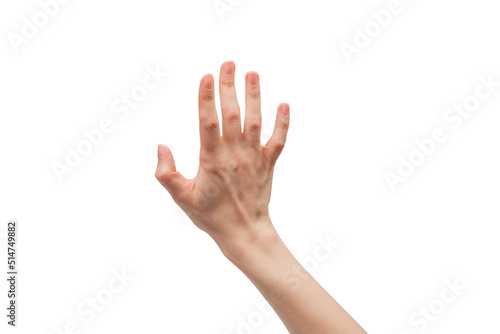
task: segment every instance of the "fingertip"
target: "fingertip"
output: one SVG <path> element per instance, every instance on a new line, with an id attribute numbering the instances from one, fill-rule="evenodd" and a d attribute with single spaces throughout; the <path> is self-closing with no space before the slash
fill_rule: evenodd
<path id="1" fill-rule="evenodd" d="M 167 151 L 166 153 L 167 147 L 165 145 L 161 144 L 159 144 L 158 147 L 158 160 L 161 161 L 166 159 Z"/>
<path id="2" fill-rule="evenodd" d="M 223 70 L 225 74 L 229 76 L 234 74 L 235 70 L 235 65 L 234 61 L 225 61 L 222 66 L 222 70 Z"/>
<path id="3" fill-rule="evenodd" d="M 158 147 L 158 168 L 156 169 L 165 171 L 167 170 L 171 172 L 176 172 L 176 167 L 172 152 L 171 151 L 166 145 L 160 144 Z"/>
<path id="4" fill-rule="evenodd" d="M 246 79 L 248 83 L 252 86 L 254 86 L 258 84 L 259 82 L 259 77 L 258 73 L 254 71 L 251 71 L 246 74 Z"/>
<path id="5" fill-rule="evenodd" d="M 172 171 L 176 171 L 175 164 L 172 153 L 168 146 L 161 144 L 159 144 L 158 149 L 158 161 L 162 163 L 166 162 L 169 167 Z"/>
<path id="6" fill-rule="evenodd" d="M 202 81 L 201 79 L 202 85 L 203 87 L 208 90 L 212 89 L 214 85 L 214 79 L 212 75 L 213 74 L 205 74 L 207 75 L 203 76 Z"/>
<path id="7" fill-rule="evenodd" d="M 281 113 L 285 116 L 289 116 L 290 110 L 289 104 L 287 103 L 284 103 L 280 104 L 279 108 L 278 108 Z"/>

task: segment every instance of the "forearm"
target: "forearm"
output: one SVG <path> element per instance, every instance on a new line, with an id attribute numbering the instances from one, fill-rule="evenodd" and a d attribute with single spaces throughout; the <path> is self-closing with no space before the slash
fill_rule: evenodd
<path id="1" fill-rule="evenodd" d="M 226 257 L 238 267 L 254 284 L 273 308 L 286 326 L 290 333 L 297 334 L 326 333 L 330 334 L 339 333 L 345 334 L 352 333 L 366 333 L 354 320 L 319 284 L 298 262 L 280 238 L 270 223 L 268 224 L 261 223 L 260 231 L 256 229 L 253 236 L 239 242 L 234 242 L 220 239 L 216 240 Z"/>

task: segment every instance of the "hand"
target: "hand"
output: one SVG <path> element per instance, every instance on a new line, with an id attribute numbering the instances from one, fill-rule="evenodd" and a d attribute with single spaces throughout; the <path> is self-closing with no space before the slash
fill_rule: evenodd
<path id="1" fill-rule="evenodd" d="M 235 89 L 235 63 L 226 61 L 221 67 L 219 85 L 222 120 L 222 137 L 215 105 L 214 80 L 212 75 L 206 75 L 201 79 L 199 91 L 199 116 L 201 145 L 199 171 L 194 179 L 187 179 L 176 169 L 172 153 L 168 147 L 160 145 L 158 149 L 158 164 L 155 177 L 168 191 L 174 200 L 200 229 L 208 233 L 217 243 L 226 256 L 232 257 L 247 244 L 266 236 L 274 237 L 275 231 L 270 220 L 268 211 L 274 166 L 284 147 L 290 118 L 288 104 L 279 105 L 273 134 L 265 146 L 261 146 L 261 107 L 259 77 L 254 71 L 246 74 L 245 112 L 244 129 L 242 134 L 240 112 Z"/>
<path id="2" fill-rule="evenodd" d="M 246 76 L 245 117 L 244 130 L 241 134 L 240 111 L 236 97 L 234 82 L 235 64 L 228 61 L 221 66 L 219 85 L 222 112 L 222 136 L 220 135 L 219 124 L 214 101 L 214 80 L 210 74 L 202 78 L 199 91 L 199 109 L 201 146 L 199 170 L 195 178 L 187 181 L 176 169 L 171 151 L 164 145 L 159 145 L 156 177 L 195 224 L 213 238 L 227 258 L 231 261 L 249 278 L 270 304 L 292 334 L 327 333 L 359 334 L 366 333 L 354 320 L 318 283 L 299 263 L 279 237 L 270 220 L 268 210 L 274 166 L 285 144 L 289 121 L 289 107 L 286 103 L 279 106 L 273 135 L 264 147 L 260 143 L 261 118 L 259 78 L 256 72 L 249 72 Z M 292 270 L 301 272 L 300 279 L 287 280 L 287 276 Z"/>

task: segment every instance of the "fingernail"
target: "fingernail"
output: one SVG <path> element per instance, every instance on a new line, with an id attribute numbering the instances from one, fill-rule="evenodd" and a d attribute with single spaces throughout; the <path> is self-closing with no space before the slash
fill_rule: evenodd
<path id="1" fill-rule="evenodd" d="M 289 113 L 290 109 L 288 104 L 287 103 L 283 103 L 281 106 L 281 110 L 284 116 L 285 114 L 285 116 L 289 115 Z"/>
<path id="2" fill-rule="evenodd" d="M 229 61 L 224 64 L 224 70 L 226 74 L 227 75 L 231 75 L 233 74 L 235 69 L 235 65 L 233 61 Z"/>
<path id="3" fill-rule="evenodd" d="M 248 80 L 249 84 L 254 86 L 258 84 L 259 78 L 258 74 L 255 72 L 249 72 L 248 76 Z"/>
<path id="4" fill-rule="evenodd" d="M 212 88 L 213 86 L 213 79 L 211 75 L 206 75 L 203 79 L 203 86 L 208 90 Z"/>

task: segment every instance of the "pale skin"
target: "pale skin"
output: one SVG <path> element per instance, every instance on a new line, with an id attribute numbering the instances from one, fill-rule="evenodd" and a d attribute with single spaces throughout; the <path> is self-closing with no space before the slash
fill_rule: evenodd
<path id="1" fill-rule="evenodd" d="M 268 142 L 263 147 L 260 142 L 261 132 L 261 107 L 259 77 L 255 71 L 247 73 L 245 79 L 245 115 L 242 132 L 241 127 L 242 122 L 234 84 L 235 64 L 229 61 L 222 64 L 219 80 L 219 90 L 222 120 L 221 125 L 216 111 L 214 79 L 212 75 L 205 75 L 201 80 L 199 90 L 200 164 L 196 178 L 187 179 L 177 170 L 170 149 L 164 145 L 158 146 L 158 164 L 155 176 L 198 228 L 206 232 L 216 243 L 227 258 L 247 276 L 273 308 L 291 334 L 335 334 L 366 333 L 360 326 L 298 262 L 278 235 L 270 219 L 268 207 L 270 199 L 274 166 L 284 147 L 290 120 L 290 107 L 285 102 L 278 107 L 274 131 Z M 285 278 L 291 274 L 296 275 L 293 283 Z"/>

